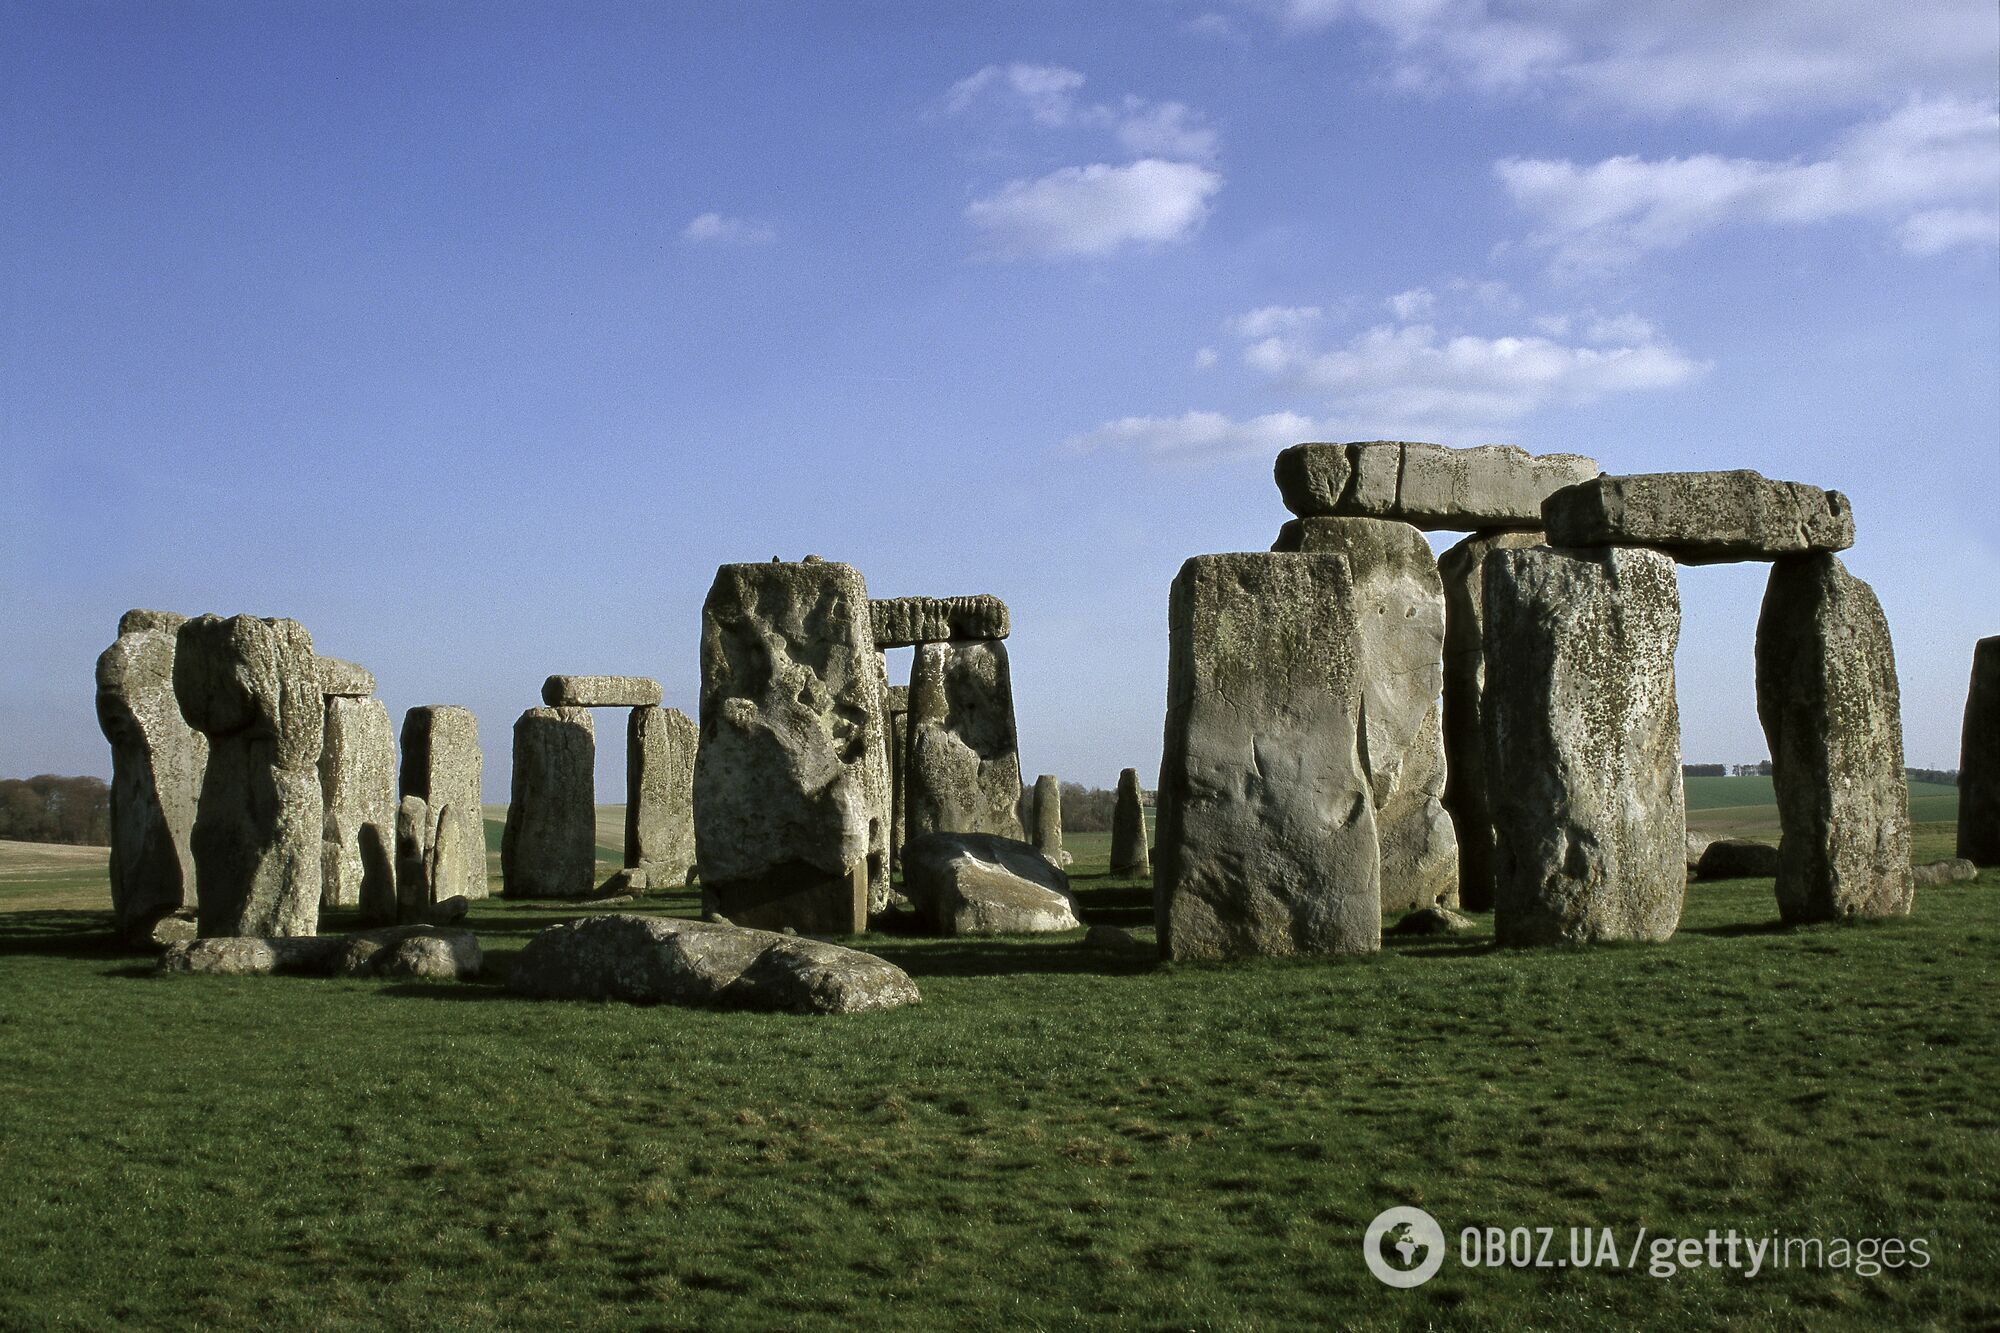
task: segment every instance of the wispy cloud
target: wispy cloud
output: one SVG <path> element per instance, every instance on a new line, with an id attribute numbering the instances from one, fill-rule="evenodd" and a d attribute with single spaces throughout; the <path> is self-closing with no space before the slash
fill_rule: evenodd
<path id="1" fill-rule="evenodd" d="M 1145 159 L 1123 166 L 1100 164 L 1063 168 L 1033 180 L 1015 180 L 966 206 L 965 215 L 983 237 L 985 256 L 997 258 L 1085 258 L 1106 256 L 1128 245 L 1162 245 L 1185 240 L 1198 231 L 1210 212 L 1208 200 L 1221 188 L 1222 178 L 1215 172 L 1194 164 Z"/>
<path id="2" fill-rule="evenodd" d="M 752 246 L 769 244 L 776 239 L 776 230 L 768 223 L 753 219 L 726 216 L 716 212 L 705 212 L 690 220 L 683 228 L 680 234 L 683 241 L 690 244 Z"/>

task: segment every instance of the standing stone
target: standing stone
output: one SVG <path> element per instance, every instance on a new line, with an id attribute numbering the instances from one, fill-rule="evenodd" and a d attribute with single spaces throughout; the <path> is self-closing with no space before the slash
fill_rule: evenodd
<path id="1" fill-rule="evenodd" d="M 886 898 L 890 800 L 882 703 L 886 689 L 881 656 L 874 644 L 865 582 L 852 566 L 809 558 L 806 562 L 726 565 L 720 568 L 703 609 L 700 733 L 694 780 L 696 852 L 706 902 L 737 925 L 817 934 L 863 930 L 873 897 Z"/>
<path id="2" fill-rule="evenodd" d="M 1113 874 L 1131 876 L 1150 875 L 1151 865 L 1139 777 L 1136 768 L 1122 769 L 1118 782 L 1113 817 L 1110 865 Z"/>
<path id="3" fill-rule="evenodd" d="M 413 708 L 406 715 L 401 735 L 400 793 L 424 799 L 431 822 L 424 840 L 427 849 L 437 842 L 437 823 L 448 807 L 462 828 L 458 831 L 459 845 L 479 848 L 478 855 L 465 858 L 460 868 L 461 881 L 431 885 L 435 901 L 458 895 L 477 900 L 488 896 L 484 819 L 482 807 L 482 765 L 476 717 L 470 710 L 458 706 L 438 705 Z"/>
<path id="4" fill-rule="evenodd" d="M 503 893 L 508 897 L 587 897 L 595 887 L 594 725 L 587 707 L 544 707 L 527 709 L 515 723 L 511 796 L 502 842 Z"/>
<path id="5" fill-rule="evenodd" d="M 96 666 L 96 707 L 100 726 L 112 748 L 110 884 L 117 927 L 128 939 L 145 935 L 158 919 L 196 906 L 196 878 L 191 838 L 208 750 L 208 740 L 185 721 L 174 693 L 173 669 L 180 615 L 134 610 L 121 619 L 117 640 L 99 657 Z"/>
<path id="6" fill-rule="evenodd" d="M 1570 550 L 1542 547 L 1491 552 L 1484 562 L 1486 757 L 1494 832 L 1495 938 L 1500 944 L 1525 945 L 1610 940 L 1665 940 L 1677 927 L 1685 893 L 1685 813 L 1673 664 L 1681 617 L 1673 562 L 1657 552 L 1631 549 Z"/>
<path id="7" fill-rule="evenodd" d="M 1362 678 L 1363 762 L 1371 782 L 1382 865 L 1380 883 L 1383 911 L 1397 913 L 1459 901 L 1458 841 L 1442 800 L 1447 780 L 1441 702 L 1445 607 L 1437 561 L 1420 531 L 1406 522 L 1354 517 L 1310 517 L 1287 522 L 1274 549 L 1340 554 L 1347 558 L 1359 606 L 1358 627 Z"/>
<path id="8" fill-rule="evenodd" d="M 1960 857 L 1983 866 L 2000 865 L 2000 636 L 1983 638 L 1976 644 L 1962 730 L 1956 851 Z"/>
<path id="9" fill-rule="evenodd" d="M 331 695 L 325 697 L 324 740 L 318 764 L 324 804 L 322 908 L 361 907 L 372 920 L 393 913 L 396 896 L 395 878 L 396 758 L 393 727 L 386 707 L 379 699 Z"/>
<path id="10" fill-rule="evenodd" d="M 427 803 L 418 796 L 403 796 L 398 804 L 396 822 L 396 868 L 397 906 L 387 921 L 377 921 L 373 915 L 368 918 L 376 924 L 389 924 L 398 920 L 406 924 L 423 921 L 434 899 L 430 877 L 431 861 L 429 838 L 433 824 Z"/>
<path id="11" fill-rule="evenodd" d="M 1022 835 L 1015 810 L 1021 783 L 1011 679 L 1005 643 L 995 640 L 921 644 L 916 650 L 909 695 L 905 836 L 911 840 L 931 832 L 982 833 L 1017 840 Z"/>
<path id="12" fill-rule="evenodd" d="M 907 793 L 910 699 L 909 686 L 891 686 L 887 692 L 885 710 L 891 789 L 890 859 L 891 867 L 900 867 L 902 847 L 907 837 Z"/>
<path id="13" fill-rule="evenodd" d="M 1044 774 L 1037 777 L 1033 790 L 1033 846 L 1054 864 L 1060 864 L 1063 853 L 1062 842 L 1061 791 L 1059 780 L 1053 775 Z"/>
<path id="14" fill-rule="evenodd" d="M 695 723 L 677 709 L 650 706 L 631 709 L 628 721 L 627 781 L 628 791 L 624 860 L 626 867 L 647 869 L 649 884 L 655 887 L 684 886 L 694 873 L 693 779 L 698 733 Z"/>
<path id="15" fill-rule="evenodd" d="M 1360 755 L 1362 681 L 1354 584 L 1345 557 L 1328 554 L 1230 554 L 1193 557 L 1182 568 L 1171 590 L 1167 715 L 1157 814 L 1155 906 L 1160 954 L 1167 959 L 1373 951 L 1380 948 L 1380 867 L 1371 786 Z"/>
<path id="16" fill-rule="evenodd" d="M 173 666 L 175 694 L 184 717 L 208 737 L 209 754 L 191 840 L 198 885 L 198 929 L 201 936 L 290 936 L 315 934 L 322 888 L 323 805 L 318 766 L 323 740 L 325 706 L 310 635 L 301 624 L 288 619 L 202 616 L 180 626 Z"/>
<path id="17" fill-rule="evenodd" d="M 1775 888 L 1781 917 L 1788 922 L 1907 915 L 1912 904 L 1911 834 L 1904 769 L 1899 687 L 1888 624 L 1872 588 L 1846 571 L 1837 556 L 1828 553 L 1780 559 L 1773 567 L 1756 631 L 1757 710 L 1770 746 L 1781 833 Z"/>
<path id="18" fill-rule="evenodd" d="M 1494 782 L 1506 780 L 1489 769 L 1484 744 L 1484 572 L 1487 559 L 1494 551 L 1530 548 L 1547 544 L 1540 531 L 1477 533 L 1449 549 L 1437 562 L 1445 597 L 1442 716 L 1447 778 L 1442 800 L 1454 823 L 1458 847 L 1460 906 L 1472 910 L 1489 911 L 1493 903 L 1493 834 L 1489 791 Z"/>
<path id="19" fill-rule="evenodd" d="M 432 889 L 427 909 L 411 921 L 433 921 L 457 919 L 470 907 L 463 895 L 438 895 L 434 886 L 464 883 L 476 868 L 483 875 L 485 852 L 483 819 L 475 842 L 471 822 L 452 818 L 450 807 L 446 807 L 435 821 L 436 841 L 427 850 L 423 883 Z"/>

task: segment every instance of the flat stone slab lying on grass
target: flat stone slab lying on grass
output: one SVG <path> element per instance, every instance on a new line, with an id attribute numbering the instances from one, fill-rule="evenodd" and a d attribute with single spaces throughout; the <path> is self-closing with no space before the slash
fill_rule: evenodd
<path id="1" fill-rule="evenodd" d="M 1970 882 L 1978 877 L 1978 867 L 1973 861 L 1963 858 L 1951 858 L 1913 867 L 1913 877 L 1916 887 L 1932 887 L 1949 883 Z"/>
<path id="2" fill-rule="evenodd" d="M 1599 474 L 1597 461 L 1572 453 L 1536 456 L 1512 445 L 1458 449 L 1426 443 L 1377 441 L 1354 443 L 1303 443 L 1280 452 L 1274 470 L 1285 506 L 1300 517 L 1335 516 L 1398 519 L 1420 528 L 1471 531 L 1539 527 L 1544 500 L 1552 493 Z"/>
<path id="3" fill-rule="evenodd" d="M 943 598 L 912 597 L 870 600 L 869 609 L 875 644 L 878 649 L 951 641 L 1006 639 L 1010 632 L 1009 610 L 1000 598 L 988 594 Z"/>
<path id="4" fill-rule="evenodd" d="M 1852 509 L 1845 495 L 1801 483 L 1771 480 L 1752 470 L 1601 476 L 1550 495 L 1541 515 L 1551 545 L 1566 547 L 1637 546 L 1662 550 L 1684 564 L 1772 560 L 1784 555 L 1845 550 L 1854 543 L 1855 531 Z"/>
<path id="5" fill-rule="evenodd" d="M 391 927 L 338 936 L 252 937 L 210 937 L 169 945 L 156 966 L 160 973 L 230 976 L 303 975 L 443 980 L 461 980 L 478 976 L 484 958 L 477 937 L 469 930 L 417 925 Z"/>
<path id="6" fill-rule="evenodd" d="M 547 707 L 646 707 L 659 705 L 663 697 L 662 687 L 656 679 L 634 676 L 596 675 L 551 675 L 543 682 L 542 695 Z"/>
<path id="7" fill-rule="evenodd" d="M 1696 872 L 1699 878 L 1711 880 L 1745 878 L 1774 878 L 1777 874 L 1780 860 L 1778 846 L 1750 839 L 1725 838 L 1710 841 L 1702 851 L 1696 865 Z"/>
<path id="8" fill-rule="evenodd" d="M 1081 928 L 1067 875 L 1031 844 L 994 835 L 935 832 L 914 839 L 904 846 L 904 892 L 919 912 L 938 932 L 947 936 L 1057 932 Z"/>
<path id="9" fill-rule="evenodd" d="M 1434 905 L 1413 910 L 1405 915 L 1384 933 L 1399 936 L 1431 936 L 1463 933 L 1472 930 L 1475 924 L 1471 919 L 1446 907 Z"/>
<path id="10" fill-rule="evenodd" d="M 617 914 L 563 923 L 539 933 L 525 948 L 509 973 L 509 989 L 530 998 L 616 1000 L 642 1004 L 666 1003 L 820 1014 L 853 1013 L 899 1007 L 921 999 L 916 985 L 901 969 L 871 954 L 803 937 L 677 918 Z"/>

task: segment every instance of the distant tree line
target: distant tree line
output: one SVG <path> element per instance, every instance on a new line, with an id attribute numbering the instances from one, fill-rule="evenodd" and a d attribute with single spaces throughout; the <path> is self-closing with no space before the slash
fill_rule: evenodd
<path id="1" fill-rule="evenodd" d="M 1934 783 L 1951 786 L 1957 785 L 1960 770 L 1948 769 L 1915 768 L 1906 766 L 1905 772 L 1907 780 Z"/>
<path id="2" fill-rule="evenodd" d="M 78 845 L 108 845 L 110 841 L 109 786 L 96 777 L 69 777 L 41 775 L 24 780 L 0 778 L 0 839 Z"/>
<path id="3" fill-rule="evenodd" d="M 1720 764 L 1683 764 L 1682 769 L 1683 777 L 1717 777 L 1726 776 L 1727 766 Z"/>
<path id="4" fill-rule="evenodd" d="M 1772 776 L 1772 763 L 1768 760 L 1753 764 L 1683 764 L 1682 769 L 1684 777 L 1711 776 Z M 1958 770 L 1905 767 L 1906 780 L 1951 785 L 1957 785 Z"/>
<path id="5" fill-rule="evenodd" d="M 1062 825 L 1065 832 L 1110 832 L 1116 803 L 1116 790 L 1088 788 L 1079 783 L 1060 782 Z M 1034 806 L 1034 793 L 1032 785 L 1024 785 L 1018 811 L 1025 831 L 1032 837 Z M 1144 799 L 1146 804 L 1151 804 L 1149 793 Z"/>

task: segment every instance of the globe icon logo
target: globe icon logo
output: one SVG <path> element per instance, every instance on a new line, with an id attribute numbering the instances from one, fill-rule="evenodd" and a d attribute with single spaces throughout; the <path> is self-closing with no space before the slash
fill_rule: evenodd
<path id="1" fill-rule="evenodd" d="M 1398 1205 L 1384 1211 L 1369 1224 L 1363 1239 L 1363 1260 L 1375 1277 L 1387 1285 L 1399 1288 L 1413 1288 L 1427 1281 L 1440 1270 L 1445 1254 L 1445 1243 L 1441 1225 L 1423 1209 Z"/>

